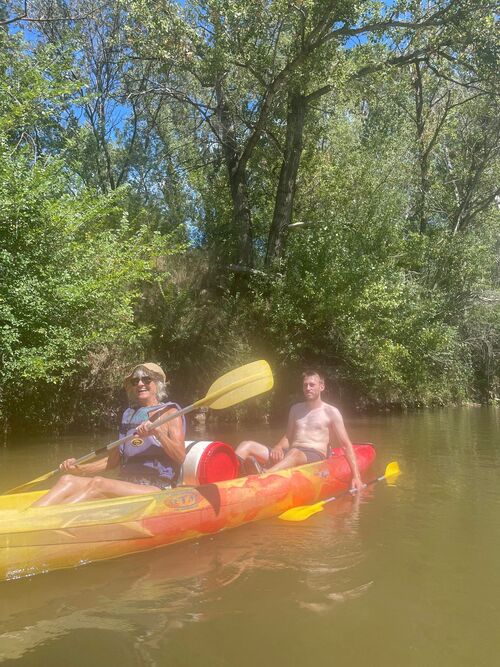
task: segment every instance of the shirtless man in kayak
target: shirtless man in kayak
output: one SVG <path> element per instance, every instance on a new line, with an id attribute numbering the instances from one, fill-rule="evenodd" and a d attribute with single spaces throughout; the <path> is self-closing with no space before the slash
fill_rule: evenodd
<path id="1" fill-rule="evenodd" d="M 344 450 L 353 474 L 352 487 L 359 491 L 364 487 L 359 471 L 352 444 L 345 428 L 342 416 L 338 409 L 322 400 L 321 395 L 325 387 L 324 379 L 316 370 L 303 373 L 303 392 L 305 401 L 294 405 L 290 409 L 286 433 L 274 447 L 270 448 L 260 443 L 250 440 L 241 442 L 235 452 L 244 462 L 244 467 L 254 464 L 255 469 L 251 472 L 260 472 L 260 465 L 266 466 L 266 471 L 277 471 L 323 460 L 327 457 L 328 445 L 337 441 Z"/>

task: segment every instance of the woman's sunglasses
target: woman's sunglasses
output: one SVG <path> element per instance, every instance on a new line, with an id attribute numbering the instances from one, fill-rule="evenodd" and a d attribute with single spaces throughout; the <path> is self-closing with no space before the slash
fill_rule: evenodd
<path id="1" fill-rule="evenodd" d="M 149 386 L 153 380 L 150 376 L 140 376 L 138 377 L 132 377 L 130 380 L 130 384 L 133 386 L 137 386 L 141 380 L 144 384 Z"/>

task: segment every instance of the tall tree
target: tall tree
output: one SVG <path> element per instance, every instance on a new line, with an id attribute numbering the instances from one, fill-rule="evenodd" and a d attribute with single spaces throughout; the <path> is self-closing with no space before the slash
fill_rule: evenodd
<path id="1" fill-rule="evenodd" d="M 217 144 L 225 162 L 229 195 L 232 205 L 233 254 L 228 260 L 251 267 L 255 262 L 255 235 L 252 218 L 252 160 L 261 141 L 273 141 L 273 125 L 291 123 L 290 132 L 283 137 L 284 161 L 276 188 L 274 215 L 266 245 L 268 264 L 280 253 L 286 229 L 291 220 L 296 177 L 301 149 L 303 116 L 308 103 L 332 90 L 330 63 L 338 61 L 334 54 L 351 51 L 355 39 L 379 42 L 379 62 L 361 61 L 358 74 L 382 67 L 389 62 L 409 62 L 421 52 L 413 43 L 415 35 L 427 30 L 432 33 L 433 48 L 440 32 L 449 24 L 457 24 L 473 9 L 459 0 L 446 0 L 409 15 L 405 5 L 379 9 L 367 2 L 361 4 L 311 1 L 294 4 L 282 1 L 255 3 L 250 7 L 236 0 L 206 0 L 187 4 L 181 9 L 175 2 L 166 2 L 152 11 L 148 3 L 138 0 L 132 5 L 136 20 L 144 26 L 137 41 L 138 54 L 150 62 L 156 60 L 157 67 L 149 89 L 177 103 L 189 105 L 197 118 L 197 124 L 207 126 L 204 136 L 209 144 Z M 365 50 L 369 59 L 374 55 L 373 48 Z M 287 97 L 290 102 L 285 117 L 279 115 L 287 107 Z"/>

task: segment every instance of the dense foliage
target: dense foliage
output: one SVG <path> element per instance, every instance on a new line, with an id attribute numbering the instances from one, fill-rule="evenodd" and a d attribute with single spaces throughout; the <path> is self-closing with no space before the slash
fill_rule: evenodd
<path id="1" fill-rule="evenodd" d="M 374 2 L 197 0 L 173 2 L 67 0 L 58 3 L 32 2 L 24 24 L 24 2 L 4 12 L 0 64 L 0 298 L 1 413 L 3 421 L 14 429 L 25 423 L 94 423 L 105 400 L 114 409 L 121 370 L 143 356 L 164 363 L 172 372 L 175 397 L 189 402 L 226 369 L 262 355 L 272 362 L 278 380 L 273 411 L 288 401 L 299 370 L 307 366 L 321 367 L 349 405 L 431 405 L 466 400 L 492 401 L 500 395 L 499 185 L 500 121 L 497 93 L 500 49 L 494 9 L 463 0 L 383 5 Z"/>
<path id="2" fill-rule="evenodd" d="M 50 132 L 64 104 L 67 86 L 56 86 L 50 74 L 48 53 L 42 48 L 30 61 L 12 44 L 2 65 L 6 74 L 0 96 L 0 306 L 2 377 L 0 393 L 0 407 L 2 418 L 13 426 L 51 424 L 56 426 L 61 419 L 87 422 L 102 405 L 103 397 L 118 379 L 117 370 L 136 359 L 148 338 L 148 328 L 135 320 L 134 309 L 147 282 L 155 279 L 157 258 L 166 256 L 180 245 L 150 230 L 149 226 L 128 218 L 127 192 L 118 190 L 106 195 L 84 187 L 66 168 L 63 156 L 55 157 L 37 147 L 34 136 Z"/>

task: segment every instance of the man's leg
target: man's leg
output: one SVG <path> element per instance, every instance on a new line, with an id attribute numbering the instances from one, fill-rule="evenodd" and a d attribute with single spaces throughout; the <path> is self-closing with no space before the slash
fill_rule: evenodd
<path id="1" fill-rule="evenodd" d="M 269 460 L 269 449 L 264 445 L 255 441 L 246 440 L 240 443 L 237 447 L 235 451 L 236 454 L 240 459 L 245 460 L 250 456 L 255 457 L 261 464 L 266 465 Z"/>
<path id="2" fill-rule="evenodd" d="M 306 464 L 307 462 L 307 458 L 306 454 L 302 451 L 293 447 L 288 450 L 283 459 L 268 469 L 268 472 L 273 472 L 282 470 Z"/>
<path id="3" fill-rule="evenodd" d="M 240 467 L 240 475 L 247 475 L 258 474 L 264 471 L 263 466 L 267 466 L 269 461 L 269 449 L 264 445 L 255 441 L 248 440 L 240 443 L 237 447 L 235 451 L 239 461 Z"/>

